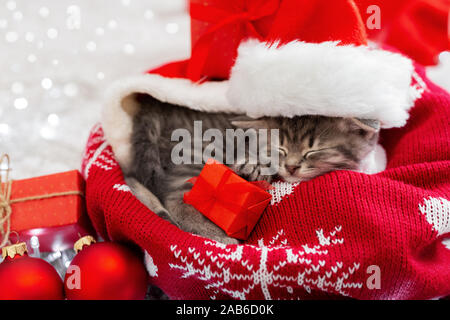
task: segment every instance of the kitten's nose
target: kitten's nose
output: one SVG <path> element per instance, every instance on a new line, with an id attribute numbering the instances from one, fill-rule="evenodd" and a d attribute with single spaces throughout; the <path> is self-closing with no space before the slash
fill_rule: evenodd
<path id="1" fill-rule="evenodd" d="M 299 166 L 289 166 L 287 165 L 285 166 L 288 172 L 292 175 L 294 174 L 297 169 L 299 169 Z"/>

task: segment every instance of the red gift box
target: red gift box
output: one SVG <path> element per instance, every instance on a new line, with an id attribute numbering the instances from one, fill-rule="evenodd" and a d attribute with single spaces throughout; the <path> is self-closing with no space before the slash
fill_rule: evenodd
<path id="1" fill-rule="evenodd" d="M 184 202 L 191 205 L 221 228 L 231 237 L 243 240 L 247 239 L 267 206 L 270 203 L 272 196 L 260 187 L 241 178 L 230 169 L 224 165 L 214 160 L 209 160 L 204 167 L 199 176 L 193 179 L 194 184 L 191 190 L 184 194 Z"/>
<path id="2" fill-rule="evenodd" d="M 10 224 L 10 240 L 14 243 L 16 236 L 22 241 L 28 242 L 31 237 L 35 235 L 39 238 L 41 251 L 61 251 L 71 248 L 76 240 L 81 236 L 94 233 L 87 216 L 85 207 L 84 194 L 85 183 L 80 173 L 75 170 L 72 171 L 11 182 L 11 190 L 8 203 L 11 209 Z M 4 182 L 3 191 L 7 187 Z"/>

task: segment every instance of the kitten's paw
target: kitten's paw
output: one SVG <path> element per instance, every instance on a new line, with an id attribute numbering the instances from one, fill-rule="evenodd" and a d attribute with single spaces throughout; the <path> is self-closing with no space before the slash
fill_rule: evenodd
<path id="1" fill-rule="evenodd" d="M 270 183 L 273 177 L 269 175 L 262 175 L 262 169 L 266 167 L 259 165 L 261 164 L 256 164 L 244 163 L 246 164 L 239 165 L 235 165 L 231 167 L 236 173 L 245 179 L 249 181 L 262 181 L 262 180 L 266 181 Z"/>
<path id="2" fill-rule="evenodd" d="M 246 164 L 241 164 L 233 165 L 232 168 L 237 174 L 247 179 L 247 180 L 254 181 L 254 178 L 258 177 L 260 172 L 260 168 L 258 164 L 244 163 Z"/>

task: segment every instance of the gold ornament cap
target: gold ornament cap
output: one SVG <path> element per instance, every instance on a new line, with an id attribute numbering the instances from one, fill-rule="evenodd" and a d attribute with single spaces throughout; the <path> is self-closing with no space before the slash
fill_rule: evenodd
<path id="1" fill-rule="evenodd" d="M 74 249 L 76 253 L 80 252 L 83 248 L 85 246 L 89 246 L 94 243 L 96 243 L 96 241 L 93 236 L 87 235 L 89 236 L 85 236 L 76 241 L 74 245 Z"/>
<path id="2" fill-rule="evenodd" d="M 20 243 L 8 246 L 2 248 L 2 256 L 4 260 L 7 257 L 13 258 L 17 255 L 18 255 L 22 256 L 28 252 L 26 243 L 24 242 L 22 242 Z"/>

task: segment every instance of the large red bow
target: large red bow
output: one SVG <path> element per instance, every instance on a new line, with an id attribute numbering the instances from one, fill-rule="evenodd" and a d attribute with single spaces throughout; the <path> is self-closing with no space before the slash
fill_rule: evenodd
<path id="1" fill-rule="evenodd" d="M 235 24 L 239 24 L 245 26 L 246 32 L 241 35 L 241 40 L 245 38 L 251 38 L 262 39 L 263 37 L 256 29 L 253 23 L 263 18 L 274 14 L 277 10 L 279 6 L 279 0 L 265 0 L 261 6 L 261 1 L 248 1 L 247 8 L 236 8 L 236 6 L 231 6 L 230 10 L 221 9 L 208 4 L 190 3 L 190 14 L 192 19 L 210 23 L 214 23 L 206 32 L 201 35 L 197 42 L 193 44 L 192 55 L 187 72 L 188 78 L 194 81 L 202 80 L 203 73 L 206 61 L 211 50 L 212 43 L 217 32 L 226 27 Z"/>

